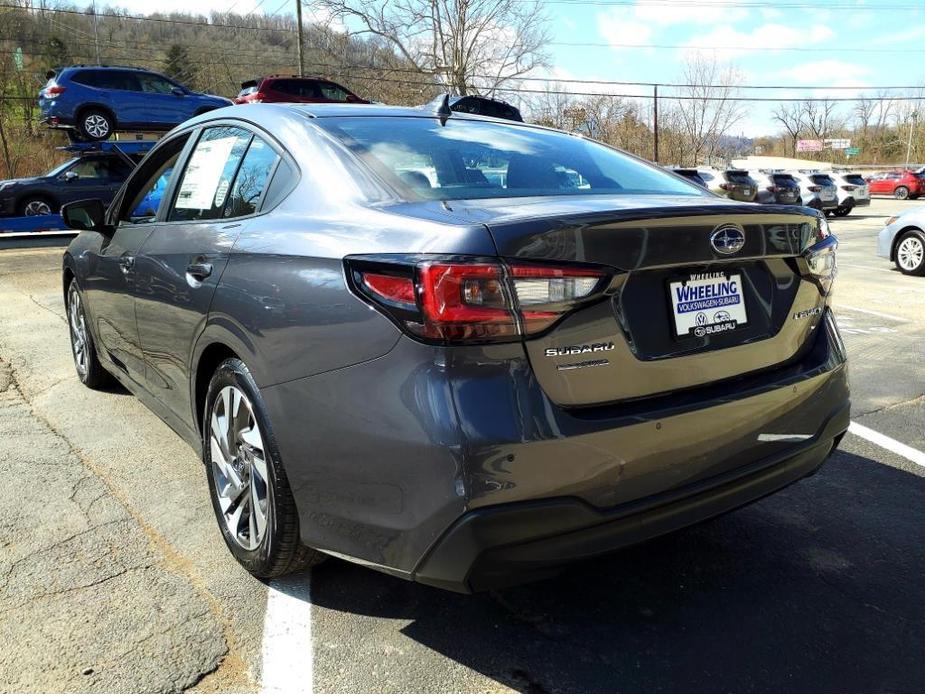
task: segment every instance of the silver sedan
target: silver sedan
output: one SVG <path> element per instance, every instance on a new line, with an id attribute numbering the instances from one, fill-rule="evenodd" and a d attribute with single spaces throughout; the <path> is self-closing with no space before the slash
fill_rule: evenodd
<path id="1" fill-rule="evenodd" d="M 904 211 L 888 219 L 886 225 L 878 234 L 878 255 L 895 263 L 896 267 L 904 274 L 921 276 L 925 274 L 925 206 L 919 206 Z"/>

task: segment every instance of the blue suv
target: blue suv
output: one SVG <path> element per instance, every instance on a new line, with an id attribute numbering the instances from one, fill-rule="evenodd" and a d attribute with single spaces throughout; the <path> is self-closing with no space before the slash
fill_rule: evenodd
<path id="1" fill-rule="evenodd" d="M 46 76 L 48 80 L 38 96 L 42 122 L 52 127 L 67 128 L 85 140 L 106 140 L 114 131 L 154 131 L 167 130 L 198 114 L 233 104 L 229 99 L 197 93 L 161 74 L 140 68 L 78 65 L 49 71 Z"/>

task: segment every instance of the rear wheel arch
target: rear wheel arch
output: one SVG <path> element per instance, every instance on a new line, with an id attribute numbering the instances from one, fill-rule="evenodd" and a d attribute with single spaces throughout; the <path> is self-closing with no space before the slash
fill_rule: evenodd
<path id="1" fill-rule="evenodd" d="M 210 381 L 218 366 L 227 359 L 235 358 L 243 360 L 235 350 L 223 342 L 212 342 L 205 347 L 198 359 L 194 373 L 193 393 L 194 417 L 197 431 L 202 437 L 204 421 L 204 409 Z"/>

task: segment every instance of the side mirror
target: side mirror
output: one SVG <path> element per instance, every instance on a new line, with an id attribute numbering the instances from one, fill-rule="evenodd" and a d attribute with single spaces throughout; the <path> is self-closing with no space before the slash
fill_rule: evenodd
<path id="1" fill-rule="evenodd" d="M 96 231 L 105 235 L 111 235 L 113 228 L 105 224 L 106 209 L 101 200 L 97 199 L 86 199 L 65 204 L 61 210 L 61 215 L 66 226 L 71 229 Z"/>
<path id="2" fill-rule="evenodd" d="M 70 182 L 78 179 L 80 175 L 73 171 L 66 171 L 63 176 L 63 180 L 66 182 Z"/>
<path id="3" fill-rule="evenodd" d="M 177 96 L 185 96 L 187 93 L 183 88 L 176 86 L 171 89 L 172 93 Z"/>

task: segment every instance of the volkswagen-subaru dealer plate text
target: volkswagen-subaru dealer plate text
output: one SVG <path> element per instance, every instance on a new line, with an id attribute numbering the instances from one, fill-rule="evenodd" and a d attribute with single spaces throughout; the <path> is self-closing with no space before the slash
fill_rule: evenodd
<path id="1" fill-rule="evenodd" d="M 691 275 L 687 280 L 675 281 L 669 284 L 675 331 L 677 337 L 702 337 L 735 329 L 748 323 L 740 273 L 700 273 Z"/>

